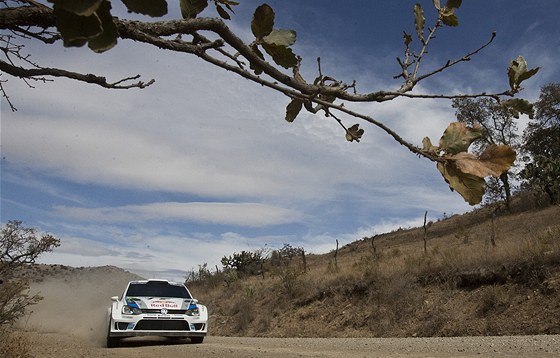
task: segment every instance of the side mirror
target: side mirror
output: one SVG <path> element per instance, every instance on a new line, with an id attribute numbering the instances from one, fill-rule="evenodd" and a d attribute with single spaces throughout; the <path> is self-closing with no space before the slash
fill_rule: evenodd
<path id="1" fill-rule="evenodd" d="M 117 302 L 119 300 L 118 296 L 115 296 L 111 297 L 111 300 Z"/>
<path id="2" fill-rule="evenodd" d="M 192 302 L 196 304 L 199 302 L 198 299 L 194 299 L 193 297 Z"/>

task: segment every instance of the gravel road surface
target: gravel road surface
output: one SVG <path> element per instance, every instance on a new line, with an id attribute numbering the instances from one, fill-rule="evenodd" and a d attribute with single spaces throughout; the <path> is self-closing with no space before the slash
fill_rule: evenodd
<path id="1" fill-rule="evenodd" d="M 522 357 L 526 358 L 537 357 L 560 357 L 560 336 L 472 337 L 434 338 L 265 338 L 221 337 L 208 336 L 202 344 L 191 344 L 188 340 L 172 341 L 161 338 L 140 339 L 136 338 L 124 340 L 121 348 L 105 349 L 100 342 L 95 342 L 76 336 L 57 333 L 48 333 L 26 332 L 32 343 L 32 352 L 38 357 L 58 358 L 97 357 L 135 358 L 174 357 L 225 358 L 245 358 L 325 357 L 342 357 L 346 358 L 365 357 Z"/>

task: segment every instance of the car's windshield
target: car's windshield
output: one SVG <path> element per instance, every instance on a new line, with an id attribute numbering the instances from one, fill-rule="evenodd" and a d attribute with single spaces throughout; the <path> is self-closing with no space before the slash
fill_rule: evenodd
<path id="1" fill-rule="evenodd" d="M 145 283 L 139 282 L 135 282 L 130 284 L 126 293 L 125 296 L 130 297 L 169 297 L 184 298 L 188 299 L 191 298 L 187 290 L 184 286 L 178 285 L 172 285 L 166 282 L 149 282 Z"/>

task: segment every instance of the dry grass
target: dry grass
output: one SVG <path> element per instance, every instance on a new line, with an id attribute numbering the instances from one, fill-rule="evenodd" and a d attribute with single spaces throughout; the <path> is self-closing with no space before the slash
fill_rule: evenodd
<path id="1" fill-rule="evenodd" d="M 191 287 L 209 306 L 213 314 L 211 320 L 213 334 L 221 335 L 346 337 L 359 336 L 411 336 L 546 333 L 560 333 L 560 325 L 554 318 L 560 314 L 560 207 L 550 207 L 543 210 L 501 216 L 495 221 L 496 247 L 490 246 L 491 223 L 487 214 L 482 213 L 482 219 L 473 214 L 436 223 L 429 230 L 428 252 L 424 253 L 421 229 L 402 230 L 377 238 L 377 256 L 373 257 L 370 243 L 366 240 L 360 240 L 339 250 L 335 266 L 332 254 L 307 256 L 307 272 L 297 261 L 288 266 L 271 268 L 262 276 L 238 278 L 232 282 L 216 285 L 216 279 L 191 283 Z M 526 319 L 518 323 L 516 315 Z M 550 311 L 542 310 L 543 305 Z"/>

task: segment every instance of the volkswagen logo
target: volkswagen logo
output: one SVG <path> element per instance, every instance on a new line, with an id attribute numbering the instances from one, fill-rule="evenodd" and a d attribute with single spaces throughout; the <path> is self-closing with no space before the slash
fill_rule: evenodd
<path id="1" fill-rule="evenodd" d="M 162 308 L 160 312 L 161 312 L 161 314 L 165 315 L 169 312 L 168 311 L 166 308 Z"/>

